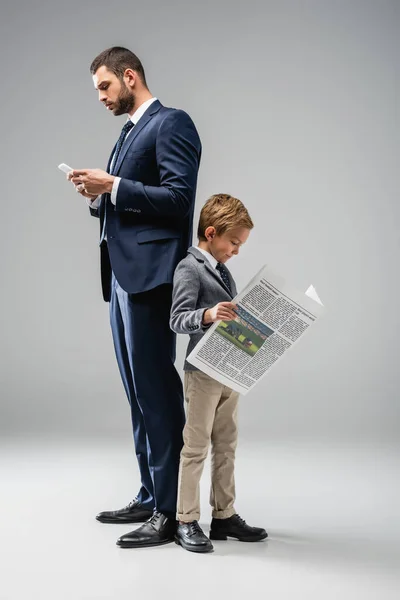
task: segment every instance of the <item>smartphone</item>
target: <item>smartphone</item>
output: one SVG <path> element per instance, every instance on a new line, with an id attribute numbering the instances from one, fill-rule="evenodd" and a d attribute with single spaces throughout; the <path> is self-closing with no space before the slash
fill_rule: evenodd
<path id="1" fill-rule="evenodd" d="M 58 169 L 59 169 L 65 173 L 67 174 L 71 171 L 74 170 L 66 164 L 64 163 L 60 163 L 62 164 L 58 165 Z"/>

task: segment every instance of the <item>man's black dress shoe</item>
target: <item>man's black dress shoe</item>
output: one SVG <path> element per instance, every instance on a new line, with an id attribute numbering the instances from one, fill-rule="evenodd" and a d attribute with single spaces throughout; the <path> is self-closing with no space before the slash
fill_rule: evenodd
<path id="1" fill-rule="evenodd" d="M 226 519 L 219 519 L 213 518 L 210 527 L 210 539 L 215 540 L 227 540 L 228 537 L 232 537 L 238 539 L 239 541 L 250 542 L 259 541 L 268 537 L 267 532 L 262 528 L 252 527 L 248 526 L 244 520 L 237 514 L 236 514 L 231 517 Z"/>
<path id="2" fill-rule="evenodd" d="M 152 510 L 146 509 L 136 500 L 134 500 L 125 507 L 121 509 L 113 511 L 106 511 L 99 513 L 96 517 L 97 520 L 103 523 L 133 523 L 144 522 L 152 516 L 153 512 Z"/>
<path id="3" fill-rule="evenodd" d="M 174 541 L 174 537 L 176 530 L 176 520 L 169 518 L 159 512 L 155 512 L 144 524 L 137 529 L 120 537 L 116 542 L 120 547 L 127 548 L 131 548 L 163 545 Z"/>
<path id="4" fill-rule="evenodd" d="M 187 550 L 200 553 L 213 551 L 213 546 L 209 539 L 202 530 L 197 521 L 193 521 L 188 523 L 178 523 L 178 524 L 175 536 L 175 542 Z"/>

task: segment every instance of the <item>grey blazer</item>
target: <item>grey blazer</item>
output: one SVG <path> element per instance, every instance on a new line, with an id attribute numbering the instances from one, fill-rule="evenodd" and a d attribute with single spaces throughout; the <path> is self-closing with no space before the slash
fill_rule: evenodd
<path id="1" fill-rule="evenodd" d="M 190 247 L 186 256 L 178 265 L 175 271 L 173 285 L 173 294 L 170 321 L 170 327 L 175 333 L 191 335 L 186 354 L 187 357 L 211 325 L 202 325 L 203 315 L 206 309 L 211 308 L 219 302 L 230 301 L 237 293 L 236 286 L 231 274 L 227 269 L 231 287 L 232 295 L 222 280 L 218 271 L 213 268 L 205 256 L 196 248 Z M 185 360 L 184 371 L 199 370 Z"/>

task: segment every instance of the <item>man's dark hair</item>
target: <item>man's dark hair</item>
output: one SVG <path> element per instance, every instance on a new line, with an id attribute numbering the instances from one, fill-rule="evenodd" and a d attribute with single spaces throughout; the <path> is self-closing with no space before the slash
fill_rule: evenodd
<path id="1" fill-rule="evenodd" d="M 108 70 L 113 72 L 121 81 L 126 69 L 131 69 L 137 72 L 144 85 L 147 86 L 144 70 L 140 59 L 128 49 L 121 47 L 112 47 L 100 53 L 93 61 L 90 67 L 90 71 L 93 76 L 101 66 L 105 66 Z"/>

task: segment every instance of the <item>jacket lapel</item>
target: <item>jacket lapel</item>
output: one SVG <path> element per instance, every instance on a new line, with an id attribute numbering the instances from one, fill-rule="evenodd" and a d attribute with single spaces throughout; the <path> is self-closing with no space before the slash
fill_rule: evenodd
<path id="1" fill-rule="evenodd" d="M 205 268 L 223 288 L 230 296 L 232 299 L 233 297 L 232 293 L 229 289 L 225 284 L 216 269 L 213 268 L 205 256 L 195 248 L 192 247 L 188 249 L 188 252 L 192 254 L 198 261 L 203 263 Z M 232 279 L 230 276 L 231 286 L 232 284 Z"/>
<path id="2" fill-rule="evenodd" d="M 139 133 L 146 125 L 150 121 L 154 114 L 158 112 L 162 106 L 160 102 L 156 99 L 150 106 L 142 116 L 131 132 L 125 140 L 118 158 L 117 164 L 113 165 L 113 174 L 116 175 L 120 168 L 126 154 L 128 150 Z"/>

